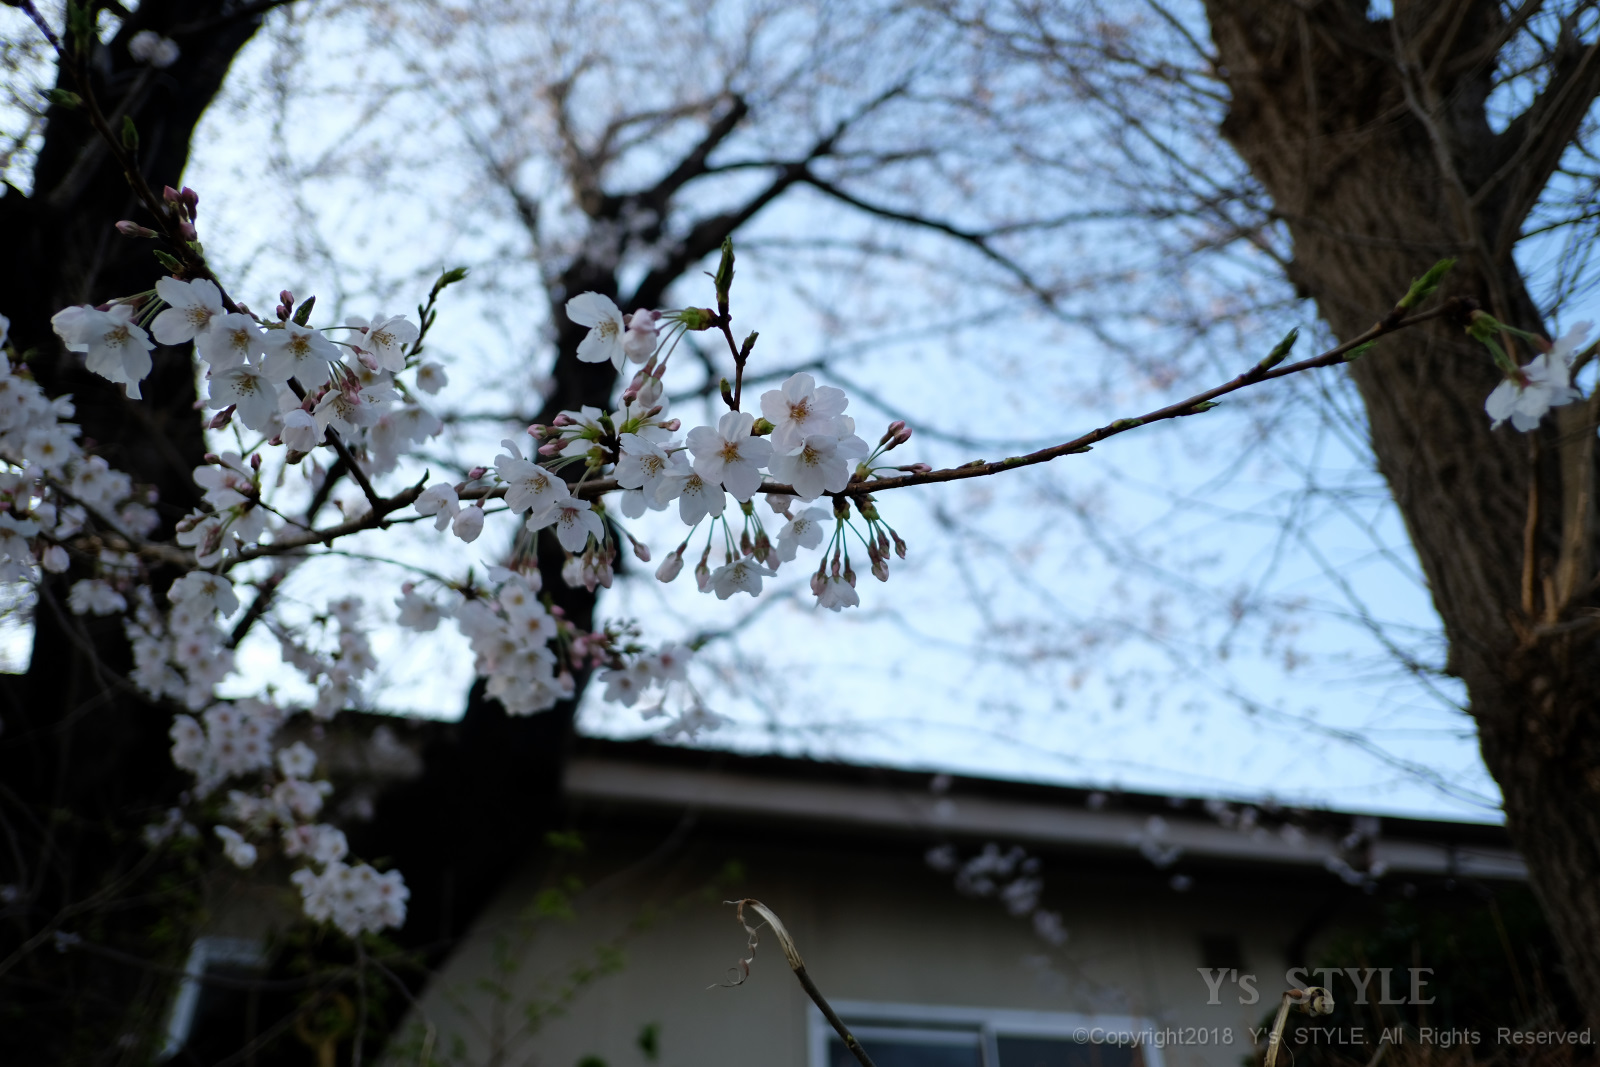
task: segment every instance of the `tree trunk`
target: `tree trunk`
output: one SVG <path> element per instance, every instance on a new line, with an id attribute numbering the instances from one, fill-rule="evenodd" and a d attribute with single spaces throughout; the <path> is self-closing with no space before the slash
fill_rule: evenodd
<path id="1" fill-rule="evenodd" d="M 66 589 L 81 573 L 47 579 L 35 617 L 34 651 L 27 674 L 0 678 L 0 822 L 8 832 L 9 848 L 0 851 L 0 882 L 20 892 L 1 913 L 0 960 L 43 930 L 80 933 L 139 962 L 181 962 L 185 890 L 172 895 L 171 864 L 154 871 L 119 895 L 116 908 L 92 908 L 62 915 L 134 868 L 146 851 L 138 831 L 174 802 L 186 783 L 167 755 L 170 712 L 139 697 L 125 682 L 131 659 L 119 619 L 76 618 L 64 609 Z M 87 372 L 80 357 L 64 351 L 50 328 L 50 316 L 62 307 L 148 290 L 161 272 L 151 253 L 153 242 L 122 239 L 112 227 L 123 217 L 147 223 L 117 166 L 81 113 L 52 107 L 34 169 L 31 195 L 6 186 L 0 199 L 0 228 L 8 243 L 0 264 L 0 311 L 10 319 L 12 342 L 49 395 L 72 395 L 86 444 L 107 461 L 158 492 L 163 535 L 199 498 L 190 473 L 204 455 L 189 346 L 157 349 L 143 402 L 127 401 L 119 387 Z M 107 45 L 91 44 L 87 66 L 106 112 L 123 108 L 139 130 L 142 171 L 155 187 L 179 184 L 196 124 L 216 94 L 233 59 L 259 26 L 264 9 L 205 0 L 145 0 Z M 0 978 L 7 1051 L 17 1062 L 68 1063 L 149 1054 L 167 987 L 149 968 L 79 952 L 56 952 L 48 946 L 25 954 Z M 139 64 L 127 54 L 128 40 L 146 28 L 174 38 L 182 51 L 178 61 L 161 71 Z M 117 1043 L 128 1032 L 141 1036 L 133 1047 Z"/>
<path id="2" fill-rule="evenodd" d="M 1206 0 L 1212 35 L 1232 103 L 1221 132 L 1244 158 L 1290 230 L 1295 250 L 1290 276 L 1341 339 L 1364 331 L 1434 260 L 1459 257 L 1443 293 L 1470 297 L 1503 322 L 1539 333 L 1544 323 L 1510 254 L 1528 212 L 1595 95 L 1594 74 L 1558 51 L 1550 89 L 1505 133 L 1493 133 L 1484 110 L 1501 24 L 1496 3 L 1473 0 L 1445 3 L 1397 0 L 1395 20 L 1368 20 L 1366 0 L 1290 5 L 1274 0 Z M 1594 608 L 1594 405 L 1573 405 L 1529 435 L 1490 427 L 1483 401 L 1502 376 L 1458 323 L 1441 320 L 1385 341 L 1350 368 L 1368 413 L 1371 444 L 1417 551 L 1448 640 L 1448 670 L 1465 681 L 1486 765 L 1501 787 L 1509 831 L 1530 867 L 1532 885 L 1558 937 L 1574 990 L 1600 989 L 1600 681 L 1594 628 L 1584 615 Z"/>

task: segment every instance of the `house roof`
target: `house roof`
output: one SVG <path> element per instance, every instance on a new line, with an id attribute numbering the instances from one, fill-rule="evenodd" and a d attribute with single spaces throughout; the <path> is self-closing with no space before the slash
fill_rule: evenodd
<path id="1" fill-rule="evenodd" d="M 1329 869 L 1353 883 L 1384 874 L 1524 881 L 1527 871 L 1502 827 L 1488 824 L 1376 816 L 1189 797 L 1118 792 L 907 771 L 823 761 L 664 746 L 647 742 L 620 742 L 581 740 L 566 767 L 565 794 L 580 806 L 675 812 L 690 810 L 722 820 L 866 834 L 996 842 L 1097 853 L 1140 853 L 1160 867 L 1180 855 L 1230 864 Z"/>

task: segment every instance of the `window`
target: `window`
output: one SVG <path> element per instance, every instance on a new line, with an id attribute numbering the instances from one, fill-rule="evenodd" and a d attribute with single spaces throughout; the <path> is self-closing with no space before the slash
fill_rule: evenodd
<path id="1" fill-rule="evenodd" d="M 1163 1067 L 1160 1049 L 1126 1040 L 1094 1041 L 1089 1035 L 1127 1035 L 1152 1030 L 1150 1022 L 1135 1018 L 970 1008 L 843 1001 L 833 1006 L 879 1067 Z M 810 1010 L 811 1067 L 853 1067 L 858 1061 L 814 1006 Z"/>

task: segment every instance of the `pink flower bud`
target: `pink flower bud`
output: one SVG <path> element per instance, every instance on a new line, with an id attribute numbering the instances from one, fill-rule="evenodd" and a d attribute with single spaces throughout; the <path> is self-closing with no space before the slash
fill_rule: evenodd
<path id="1" fill-rule="evenodd" d="M 683 558 L 682 547 L 678 551 L 668 556 L 657 570 L 655 576 L 659 582 L 669 583 L 675 579 L 681 572 L 683 565 Z"/>
<path id="2" fill-rule="evenodd" d="M 286 289 L 279 292 L 280 300 L 285 305 L 292 306 L 295 302 L 294 297 L 291 291 Z"/>
<path id="3" fill-rule="evenodd" d="M 881 555 L 873 561 L 872 570 L 872 575 L 882 582 L 887 582 L 889 577 L 887 559 Z"/>
<path id="4" fill-rule="evenodd" d="M 210 465 L 222 465 L 222 458 L 217 454 L 207 452 L 203 457 L 203 462 Z"/>
<path id="5" fill-rule="evenodd" d="M 896 434 L 890 447 L 897 447 L 904 444 L 910 440 L 913 431 L 909 428 L 904 428 Z"/>
<path id="6" fill-rule="evenodd" d="M 528 435 L 536 438 L 544 435 L 546 431 L 545 425 L 535 423 L 528 426 L 526 431 Z"/>
<path id="7" fill-rule="evenodd" d="M 552 425 L 556 427 L 564 427 L 573 424 L 573 420 L 564 413 L 559 413 L 552 421 Z"/>
<path id="8" fill-rule="evenodd" d="M 158 236 L 157 231 L 128 220 L 121 220 L 116 223 L 115 227 L 119 233 L 126 237 L 153 238 Z"/>
<path id="9" fill-rule="evenodd" d="M 162 195 L 164 202 L 175 205 L 181 202 L 181 194 L 175 189 L 170 186 L 164 186 Z"/>
<path id="10" fill-rule="evenodd" d="M 189 187 L 185 186 L 179 195 L 184 204 L 193 218 L 197 212 L 198 200 L 198 193 Z"/>
<path id="11" fill-rule="evenodd" d="M 178 224 L 178 229 L 180 236 L 187 240 L 194 240 L 197 236 L 197 230 L 193 223 L 189 221 L 183 221 Z"/>
<path id="12" fill-rule="evenodd" d="M 487 468 L 483 466 L 475 466 L 468 471 L 467 476 L 469 481 L 480 479 L 486 474 Z"/>
<path id="13" fill-rule="evenodd" d="M 553 456 L 559 454 L 563 446 L 561 440 L 553 440 L 539 447 L 538 454 L 546 456 Z"/>
<path id="14" fill-rule="evenodd" d="M 674 418 L 665 422 L 660 423 L 660 428 L 670 433 L 676 433 L 681 427 L 681 419 Z"/>
<path id="15" fill-rule="evenodd" d="M 651 554 L 648 546 L 630 537 L 630 539 L 636 558 L 642 562 L 649 562 L 651 559 Z"/>
<path id="16" fill-rule="evenodd" d="M 262 459 L 260 453 L 253 453 L 250 458 L 250 465 L 253 471 L 259 471 L 262 464 Z"/>

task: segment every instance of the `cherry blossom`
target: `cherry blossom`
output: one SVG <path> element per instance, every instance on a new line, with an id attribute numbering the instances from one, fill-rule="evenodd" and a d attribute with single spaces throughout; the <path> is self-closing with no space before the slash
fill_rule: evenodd
<path id="1" fill-rule="evenodd" d="M 314 450 L 320 442 L 324 432 L 312 414 L 298 406 L 282 414 L 283 424 L 281 439 L 286 447 L 296 452 L 308 453 Z"/>
<path id="2" fill-rule="evenodd" d="M 806 437 L 816 434 L 839 434 L 836 420 L 846 408 L 849 400 L 843 390 L 829 386 L 816 386 L 813 375 L 799 371 L 784 381 L 779 389 L 766 391 L 760 397 L 761 413 L 773 424 L 772 445 L 780 452 L 787 452 L 799 447 Z"/>
<path id="3" fill-rule="evenodd" d="M 495 463 L 500 477 L 506 484 L 506 503 L 513 512 L 533 510 L 544 511 L 552 502 L 568 495 L 567 486 L 561 478 L 542 467 L 523 459 L 515 443 L 508 439 L 501 442 L 510 454 L 497 457 Z"/>
<path id="4" fill-rule="evenodd" d="M 128 44 L 128 55 L 137 62 L 144 63 L 157 69 L 164 69 L 173 65 L 181 55 L 179 46 L 171 39 L 150 30 L 143 30 L 133 35 Z"/>
<path id="5" fill-rule="evenodd" d="M 254 845 L 244 839 L 242 835 L 229 827 L 220 825 L 215 828 L 215 833 L 223 841 L 225 857 L 238 868 L 249 868 L 255 864 L 257 857 L 257 851 Z"/>
<path id="6" fill-rule="evenodd" d="M 93 373 L 112 382 L 124 385 L 126 396 L 141 399 L 140 382 L 149 375 L 153 365 L 149 352 L 154 346 L 145 331 L 133 323 L 134 309 L 130 304 L 116 304 L 105 312 L 86 305 L 65 310 L 52 317 L 52 326 L 70 351 L 85 353 L 85 366 Z"/>
<path id="7" fill-rule="evenodd" d="M 235 407 L 241 422 L 249 429 L 262 432 L 272 429 L 279 415 L 278 387 L 254 365 L 244 363 L 219 371 L 214 371 L 209 381 L 209 396 L 206 406 L 216 409 Z"/>
<path id="8" fill-rule="evenodd" d="M 151 331 L 156 341 L 164 345 L 174 345 L 187 343 L 206 331 L 213 322 L 225 314 L 220 288 L 210 279 L 197 279 L 186 281 L 164 276 L 155 282 L 156 295 L 169 306 L 157 315 L 151 325 Z"/>
<path id="9" fill-rule="evenodd" d="M 537 531 L 554 523 L 558 542 L 569 552 L 577 553 L 583 550 L 590 536 L 599 541 L 604 539 L 604 524 L 599 515 L 593 511 L 590 502 L 581 499 L 567 496 L 547 503 L 542 510 L 530 514 L 526 524 L 529 531 Z"/>
<path id="10" fill-rule="evenodd" d="M 275 383 L 284 384 L 294 377 L 307 381 L 320 378 L 326 364 L 337 361 L 340 357 L 338 346 L 323 335 L 321 331 L 289 321 L 282 324 L 281 329 L 266 331 L 259 344 L 264 356 L 261 364 L 262 372 Z"/>
<path id="11" fill-rule="evenodd" d="M 589 333 L 579 345 L 576 354 L 579 361 L 595 363 L 610 362 L 620 370 L 626 357 L 623 336 L 626 326 L 621 312 L 610 298 L 598 293 L 586 292 L 569 299 L 565 309 L 570 320 L 579 325 L 590 327 Z"/>
<path id="12" fill-rule="evenodd" d="M 442 531 L 455 517 L 460 510 L 457 492 L 451 484 L 444 482 L 439 482 L 430 486 L 419 495 L 412 505 L 417 514 L 428 516 L 436 516 L 434 529 Z"/>
<path id="13" fill-rule="evenodd" d="M 800 548 L 814 549 L 821 544 L 826 524 L 833 516 L 823 508 L 808 508 L 781 528 L 778 535 L 777 552 L 779 561 L 788 562 L 794 560 Z"/>
<path id="14" fill-rule="evenodd" d="M 657 499 L 664 502 L 676 499 L 679 503 L 680 518 L 686 525 L 694 526 L 708 515 L 721 516 L 726 504 L 726 495 L 721 486 L 714 481 L 705 478 L 686 465 L 670 469 L 662 480 Z"/>
<path id="15" fill-rule="evenodd" d="M 671 467 L 669 450 L 650 440 L 635 433 L 622 433 L 620 437 L 621 452 L 613 474 L 619 486 L 628 489 L 640 489 L 646 497 L 653 499 L 657 496 L 663 479 Z"/>
<path id="16" fill-rule="evenodd" d="M 431 395 L 435 395 L 448 384 L 448 377 L 444 370 L 438 363 L 428 362 L 420 365 L 417 369 L 415 379 L 417 387 Z"/>
<path id="17" fill-rule="evenodd" d="M 68 606 L 76 614 L 92 614 L 100 616 L 116 614 L 126 610 L 126 599 L 104 580 L 96 579 L 86 579 L 75 582 L 69 591 Z"/>
<path id="18" fill-rule="evenodd" d="M 718 599 L 726 600 L 736 592 L 742 591 L 754 596 L 760 595 L 762 578 L 772 577 L 772 572 L 762 566 L 753 557 L 741 557 L 730 562 L 714 571 L 711 576 L 711 587 Z"/>
<path id="19" fill-rule="evenodd" d="M 419 336 L 419 328 L 402 316 L 385 316 L 380 314 L 371 321 L 358 317 L 348 319 L 346 324 L 357 329 L 353 344 L 361 351 L 370 354 L 380 369 L 394 373 L 405 370 L 404 346 L 415 342 Z"/>
<path id="20" fill-rule="evenodd" d="M 197 336 L 196 350 L 215 372 L 258 361 L 266 352 L 264 333 L 249 316 L 239 313 L 228 313 L 215 318 L 206 330 Z"/>
<path id="21" fill-rule="evenodd" d="M 302 741 L 296 741 L 291 745 L 278 750 L 276 757 L 277 766 L 286 778 L 299 779 L 309 779 L 315 768 L 317 761 L 316 753 Z"/>
<path id="22" fill-rule="evenodd" d="M 686 439 L 688 447 L 694 457 L 693 468 L 705 481 L 719 483 L 740 502 L 748 501 L 760 485 L 762 468 L 772 456 L 773 446 L 769 441 L 751 435 L 755 416 L 742 412 L 727 412 L 720 418 L 716 429 L 697 427 L 689 432 Z"/>
<path id="23" fill-rule="evenodd" d="M 1544 415 L 1552 408 L 1580 399 L 1582 395 L 1569 383 L 1569 363 L 1575 349 L 1587 335 L 1591 323 L 1578 323 L 1553 344 L 1550 350 L 1535 357 L 1497 385 L 1485 401 L 1485 408 L 1492 421 L 1491 428 L 1496 428 L 1509 418 L 1515 428 L 1525 432 L 1535 429 Z"/>
<path id="24" fill-rule="evenodd" d="M 841 492 L 850 483 L 851 471 L 847 459 L 867 455 L 866 445 L 852 435 L 843 440 L 831 434 L 813 434 L 805 437 L 796 451 L 775 456 L 770 463 L 772 478 L 792 485 L 799 500 L 809 502 L 825 492 Z"/>

